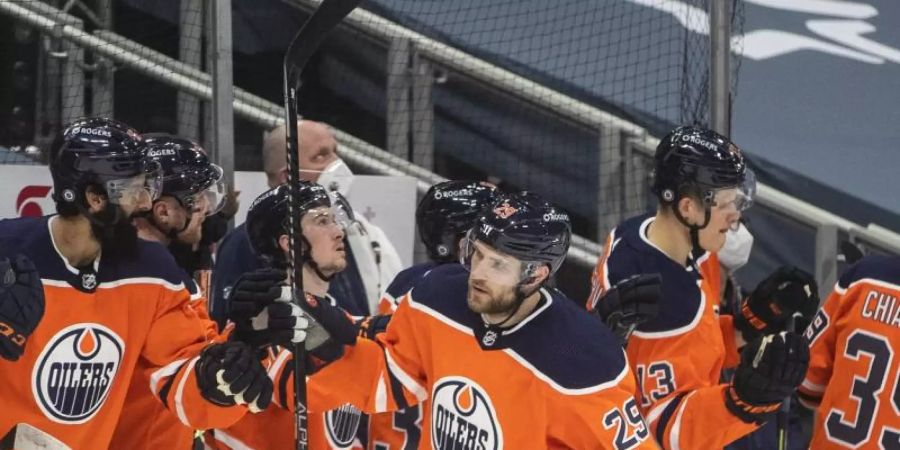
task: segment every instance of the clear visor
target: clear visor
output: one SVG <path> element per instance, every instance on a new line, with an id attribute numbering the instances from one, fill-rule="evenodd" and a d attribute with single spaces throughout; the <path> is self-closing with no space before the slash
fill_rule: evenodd
<path id="1" fill-rule="evenodd" d="M 331 208 L 325 207 L 324 206 L 309 210 L 303 217 L 302 222 L 303 229 L 306 230 L 312 227 L 324 229 L 337 228 L 343 231 L 345 228 L 337 218 Z"/>
<path id="2" fill-rule="evenodd" d="M 110 203 L 121 205 L 139 204 L 145 201 L 152 202 L 159 198 L 162 188 L 162 173 L 159 169 L 150 172 L 123 179 L 108 180 L 104 185 Z"/>
<path id="3" fill-rule="evenodd" d="M 205 215 L 209 216 L 217 213 L 224 207 L 226 200 L 226 186 L 224 180 L 224 170 L 219 166 L 211 163 L 211 167 L 217 174 L 215 181 L 207 188 L 196 195 L 195 203 L 196 201 L 195 211 L 200 211 L 202 207 L 205 210 Z"/>
<path id="4" fill-rule="evenodd" d="M 756 191 L 756 180 L 755 173 L 751 170 L 747 168 L 744 181 L 741 185 L 730 188 L 721 189 L 714 191 L 712 206 L 721 210 L 734 210 L 739 212 L 743 212 L 750 208 L 753 204 Z"/>
<path id="5" fill-rule="evenodd" d="M 337 191 L 329 191 L 328 193 L 331 203 L 331 211 L 336 221 L 342 228 L 346 229 L 356 223 L 354 211 L 353 210 L 346 198 Z"/>
<path id="6" fill-rule="evenodd" d="M 500 252 L 483 242 L 474 239 L 474 233 L 471 229 L 463 240 L 463 247 L 460 256 L 460 262 L 470 273 L 470 278 L 474 280 L 483 280 L 495 285 L 513 287 L 517 286 L 524 280 L 532 275 L 539 263 L 533 262 L 524 262 L 515 257 Z"/>

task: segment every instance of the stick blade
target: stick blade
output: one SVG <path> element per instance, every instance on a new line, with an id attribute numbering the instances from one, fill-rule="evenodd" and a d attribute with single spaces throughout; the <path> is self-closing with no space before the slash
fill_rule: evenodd
<path id="1" fill-rule="evenodd" d="M 360 4 L 362 0 L 323 0 L 320 6 L 316 9 L 291 42 L 285 54 L 284 66 L 302 69 L 331 31 L 354 9 Z"/>

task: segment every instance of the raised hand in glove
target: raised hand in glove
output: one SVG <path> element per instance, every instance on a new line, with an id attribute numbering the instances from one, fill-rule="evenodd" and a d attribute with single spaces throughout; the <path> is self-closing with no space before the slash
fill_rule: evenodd
<path id="1" fill-rule="evenodd" d="M 659 310 L 659 300 L 661 296 L 661 286 L 662 280 L 660 274 L 638 274 L 622 280 L 606 292 L 599 300 L 594 310 L 620 340 L 621 344 L 625 346 L 629 337 L 638 326 L 656 317 Z"/>
<path id="2" fill-rule="evenodd" d="M 203 397 L 214 404 L 222 406 L 247 405 L 250 412 L 256 413 L 265 409 L 272 400 L 273 384 L 260 360 L 262 355 L 255 349 L 242 342 L 231 341 L 223 343 L 211 345 L 203 350 L 195 367 L 195 371 L 199 388 Z"/>
<path id="3" fill-rule="evenodd" d="M 242 274 L 225 296 L 224 300 L 228 304 L 227 311 L 227 318 L 240 325 L 258 314 L 267 306 L 273 303 L 281 297 L 282 288 L 285 284 L 286 276 L 285 271 L 269 268 L 265 268 Z"/>
<path id="4" fill-rule="evenodd" d="M 806 322 L 811 319 L 819 307 L 819 297 L 816 282 L 812 275 L 795 267 L 783 266 L 777 270 L 759 284 L 750 296 L 743 301 L 740 310 L 735 315 L 734 322 L 736 327 L 740 330 L 745 341 L 749 342 L 761 334 L 773 333 L 785 330 L 791 316 L 798 312 Z"/>
<path id="5" fill-rule="evenodd" d="M 32 262 L 25 255 L 18 255 L 12 258 L 0 258 L 0 356 L 7 360 L 16 361 L 23 353 L 27 339 L 37 326 L 42 318 L 45 308 L 45 302 L 44 293 L 40 277 Z"/>
<path id="6" fill-rule="evenodd" d="M 726 406 L 736 416 L 745 422 L 761 424 L 770 419 L 779 408 L 784 399 L 788 397 L 802 381 L 808 368 L 809 360 L 808 342 L 798 334 L 791 332 L 783 332 L 761 336 L 745 346 L 741 354 L 741 361 L 736 370 L 729 387 L 726 391 Z"/>

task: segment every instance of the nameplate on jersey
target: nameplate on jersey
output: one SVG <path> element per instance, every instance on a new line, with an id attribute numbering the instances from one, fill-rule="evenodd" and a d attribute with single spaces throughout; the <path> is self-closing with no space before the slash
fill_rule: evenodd
<path id="1" fill-rule="evenodd" d="M 48 342 L 37 359 L 32 375 L 32 390 L 36 402 L 46 417 L 55 422 L 65 424 L 79 424 L 90 420 L 100 409 L 108 396 L 113 381 L 120 366 L 124 352 L 124 341 L 112 330 L 102 325 L 94 323 L 80 323 L 66 327 L 55 334 Z"/>
<path id="2" fill-rule="evenodd" d="M 503 448 L 503 437 L 495 409 L 487 392 L 475 382 L 465 377 L 453 376 L 441 378 L 435 382 L 431 398 L 432 447 L 436 450 L 464 449 L 469 450 L 498 450 Z"/>

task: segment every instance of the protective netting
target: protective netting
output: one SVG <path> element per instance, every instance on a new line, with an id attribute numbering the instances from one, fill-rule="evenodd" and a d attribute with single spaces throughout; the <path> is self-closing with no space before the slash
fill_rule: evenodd
<path id="1" fill-rule="evenodd" d="M 648 209 L 646 162 L 631 141 L 650 135 L 660 136 L 677 124 L 708 122 L 709 24 L 706 0 L 683 1 L 627 0 L 604 2 L 580 1 L 553 2 L 496 0 L 428 2 L 409 0 L 375 0 L 365 3 L 366 11 L 350 17 L 343 33 L 336 35 L 308 78 L 316 86 L 307 103 L 305 114 L 330 120 L 364 116 L 370 120 L 345 124 L 347 130 L 403 159 L 450 178 L 487 178 L 509 189 L 532 189 L 562 204 L 574 217 L 577 233 L 596 240 L 623 216 Z M 296 0 L 301 7 L 316 2 Z"/>
<path id="2" fill-rule="evenodd" d="M 455 0 L 451 1 L 369 0 L 339 27 L 305 69 L 300 98 L 302 116 L 334 125 L 340 142 L 357 153 L 345 157 L 357 173 L 413 174 L 426 185 L 437 177 L 489 179 L 508 189 L 531 189 L 557 202 L 571 213 L 577 234 L 597 242 L 622 217 L 648 209 L 646 152 L 648 136 L 660 136 L 676 124 L 708 122 L 709 20 L 706 0 L 523 1 L 501 0 Z M 0 135 L 0 163 L 37 162 L 65 122 L 84 115 L 111 115 L 144 131 L 170 131 L 209 145 L 212 135 L 210 105 L 196 90 L 210 85 L 210 1 L 149 2 L 137 0 L 7 1 L 0 4 L 4 86 L 0 108 L 4 125 Z M 251 107 L 235 108 L 235 170 L 261 170 L 261 135 L 282 117 L 282 59 L 286 46 L 319 0 L 232 0 L 235 100 Z M 734 34 L 740 35 L 741 4 L 735 1 Z"/>
<path id="3" fill-rule="evenodd" d="M 167 18 L 168 10 L 151 13 L 124 2 L 108 0 L 47 1 L 21 0 L 2 3 L 1 18 L 3 76 L 12 78 L 4 86 L 0 108 L 4 125 L 0 131 L 0 164 L 44 162 L 50 145 L 66 124 L 82 116 L 112 116 L 141 130 L 175 133 L 204 142 L 208 136 L 208 111 L 198 97 L 177 88 L 173 80 L 177 72 L 165 60 L 204 70 L 206 65 L 206 41 L 204 34 L 205 4 L 203 0 L 171 2 L 175 15 Z M 151 75 L 144 69 L 154 65 L 157 73 Z"/>

